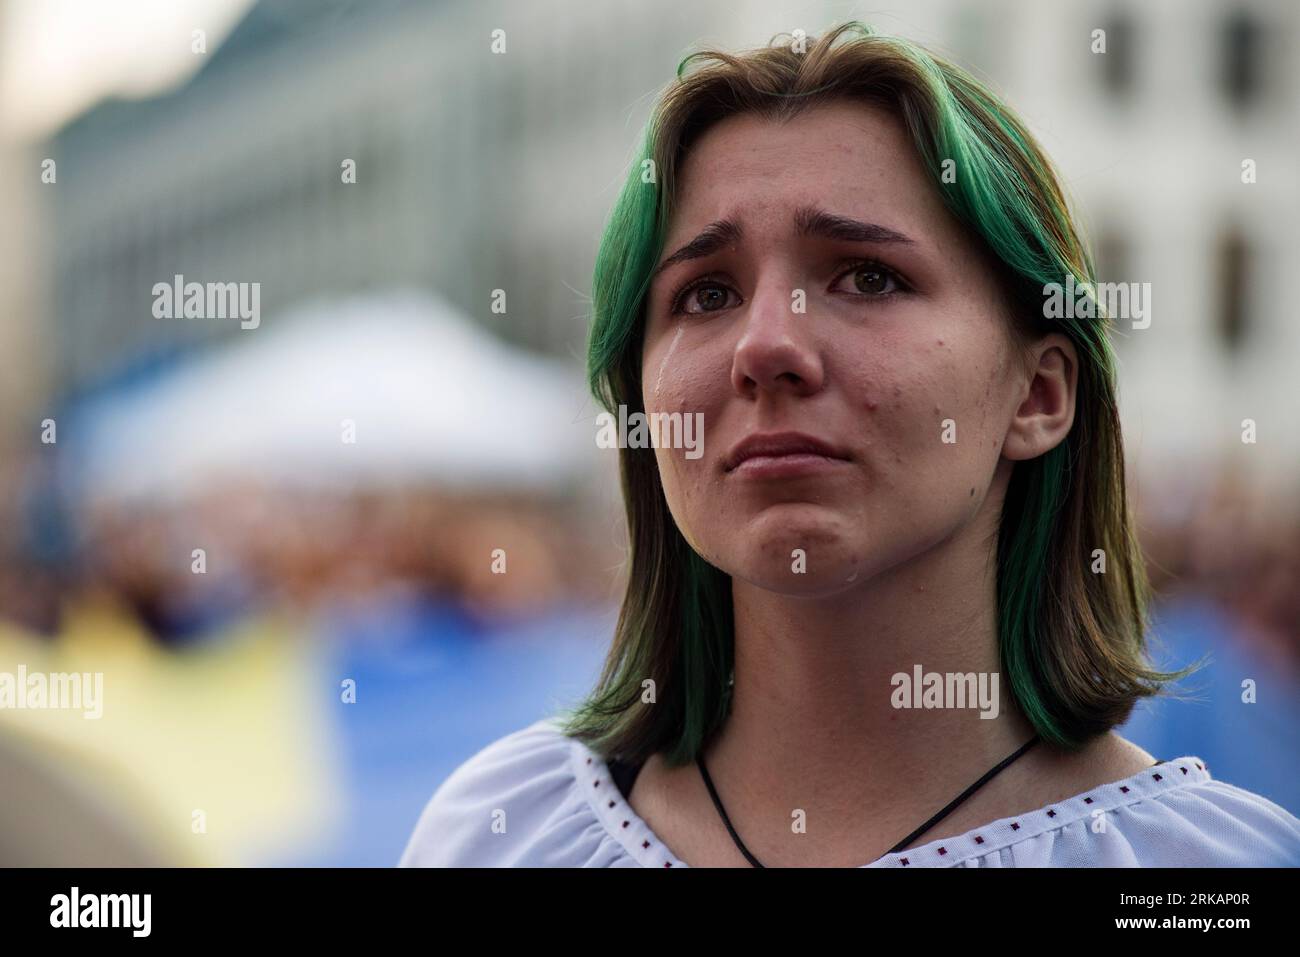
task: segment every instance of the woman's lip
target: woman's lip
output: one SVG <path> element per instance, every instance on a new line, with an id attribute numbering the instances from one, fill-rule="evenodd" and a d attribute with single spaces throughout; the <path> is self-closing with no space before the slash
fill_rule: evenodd
<path id="1" fill-rule="evenodd" d="M 772 454 L 757 455 L 746 458 L 733 468 L 729 474 L 741 477 L 757 479 L 789 478 L 821 474 L 847 464 L 846 460 L 809 452 L 799 452 L 776 455 Z"/>
<path id="2" fill-rule="evenodd" d="M 752 433 L 734 446 L 723 461 L 724 470 L 732 471 L 749 458 L 806 455 L 843 459 L 850 458 L 846 453 L 829 442 L 816 436 L 794 431 L 779 431 L 781 432 Z"/>

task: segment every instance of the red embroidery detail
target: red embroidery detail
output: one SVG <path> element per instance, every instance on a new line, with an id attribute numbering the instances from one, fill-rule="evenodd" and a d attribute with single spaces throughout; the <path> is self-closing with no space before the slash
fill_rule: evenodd
<path id="1" fill-rule="evenodd" d="M 630 822 L 626 820 L 622 822 L 622 827 L 626 828 L 627 827 L 628 827 Z"/>
<path id="2" fill-rule="evenodd" d="M 1056 816 L 1056 812 L 1053 810 L 1048 810 L 1047 814 L 1050 818 L 1054 818 Z"/>
<path id="3" fill-rule="evenodd" d="M 1184 774 L 1188 774 L 1188 769 L 1185 767 L 1180 767 L 1180 769 Z"/>
<path id="4" fill-rule="evenodd" d="M 1020 825 L 1019 826 L 1018 822 L 1012 822 L 1011 826 L 1013 830 L 1018 830 Z"/>
<path id="5" fill-rule="evenodd" d="M 937 849 L 940 855 L 944 855 L 947 853 L 945 847 L 941 847 Z"/>
<path id="6" fill-rule="evenodd" d="M 1121 786 L 1121 789 L 1120 787 L 1122 793 L 1128 793 L 1129 789 L 1127 786 Z"/>
<path id="7" fill-rule="evenodd" d="M 976 836 L 975 839 L 976 843 L 981 844 L 985 842 L 981 836 Z"/>
<path id="8" fill-rule="evenodd" d="M 1162 780 L 1162 776 L 1157 773 L 1153 775 L 1154 779 L 1154 780 L 1158 781 Z"/>
<path id="9" fill-rule="evenodd" d="M 650 843 L 648 840 L 644 840 L 646 841 L 643 841 L 643 848 L 648 848 L 650 847 Z"/>
<path id="10" fill-rule="evenodd" d="M 1091 804 L 1094 800 L 1090 797 L 1083 799 L 1085 800 L 1085 804 Z"/>
<path id="11" fill-rule="evenodd" d="M 613 808 L 616 802 L 614 800 L 610 800 L 608 804 L 608 807 Z"/>
<path id="12" fill-rule="evenodd" d="M 1201 764 L 1197 762 L 1196 767 L 1199 769 L 1197 770 L 1203 769 Z"/>
<path id="13" fill-rule="evenodd" d="M 909 862 L 908 858 L 902 858 L 900 863 L 904 866 L 908 866 L 910 862 Z"/>

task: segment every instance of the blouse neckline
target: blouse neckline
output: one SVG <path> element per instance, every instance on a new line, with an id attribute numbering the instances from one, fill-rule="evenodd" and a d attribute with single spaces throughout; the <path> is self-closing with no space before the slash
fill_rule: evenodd
<path id="1" fill-rule="evenodd" d="M 1087 821 L 1106 812 L 1158 796 L 1168 791 L 1213 780 L 1207 766 L 1198 756 L 1184 756 L 1157 764 L 1127 778 L 1099 786 L 1029 812 L 992 821 L 957 836 L 945 838 L 883 856 L 859 867 L 952 866 L 1081 820 Z M 604 760 L 578 739 L 570 738 L 571 762 L 575 781 L 604 830 L 642 867 L 689 868 L 642 820 L 618 789 Z"/>

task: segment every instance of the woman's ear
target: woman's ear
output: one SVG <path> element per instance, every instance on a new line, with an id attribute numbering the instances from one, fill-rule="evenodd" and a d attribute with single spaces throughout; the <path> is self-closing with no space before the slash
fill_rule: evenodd
<path id="1" fill-rule="evenodd" d="M 1045 454 L 1065 439 L 1073 423 L 1076 403 L 1078 363 L 1074 344 L 1066 335 L 1052 332 L 1030 348 L 1028 372 L 1020 397 L 1020 402 L 1008 429 L 1002 452 L 1010 460 L 1029 460 Z"/>

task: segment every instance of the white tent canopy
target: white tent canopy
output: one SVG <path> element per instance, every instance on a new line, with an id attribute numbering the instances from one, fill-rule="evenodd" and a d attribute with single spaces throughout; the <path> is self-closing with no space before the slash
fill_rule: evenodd
<path id="1" fill-rule="evenodd" d="M 142 391 L 110 401 L 90 414 L 83 433 L 84 471 L 78 477 L 91 498 L 183 497 L 230 476 L 288 486 L 370 485 L 422 481 L 458 486 L 534 489 L 552 487 L 591 470 L 595 454 L 595 411 L 580 370 L 506 345 L 439 298 L 422 292 L 397 293 L 307 304 L 234 334 L 233 341 L 182 365 Z"/>

